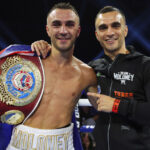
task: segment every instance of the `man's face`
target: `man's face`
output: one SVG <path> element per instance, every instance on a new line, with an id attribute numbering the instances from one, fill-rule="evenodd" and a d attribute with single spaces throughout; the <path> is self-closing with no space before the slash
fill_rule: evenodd
<path id="1" fill-rule="evenodd" d="M 48 34 L 51 39 L 52 45 L 53 46 L 60 51 L 66 51 L 71 50 L 74 46 L 75 41 L 78 36 L 79 36 L 80 32 L 79 19 L 75 13 L 72 10 L 68 9 L 54 9 L 49 15 L 47 19 L 47 24 L 46 29 Z"/>
<path id="2" fill-rule="evenodd" d="M 98 41 L 99 41 L 105 52 L 110 53 L 114 53 L 112 52 L 119 51 L 125 44 L 125 38 L 127 34 L 128 30 L 124 20 L 121 14 L 116 11 L 112 11 L 107 13 L 101 14 L 97 17 L 95 24 L 96 28 L 96 37 Z"/>

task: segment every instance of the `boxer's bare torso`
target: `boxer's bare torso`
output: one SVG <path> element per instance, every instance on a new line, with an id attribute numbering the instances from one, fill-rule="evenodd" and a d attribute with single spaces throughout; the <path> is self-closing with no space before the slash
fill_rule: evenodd
<path id="1" fill-rule="evenodd" d="M 49 57 L 43 60 L 43 64 L 45 72 L 45 84 L 44 93 L 41 101 L 38 107 L 34 113 L 25 123 L 25 125 L 30 126 L 35 128 L 46 129 L 53 129 L 60 128 L 64 126 L 69 124 L 71 122 L 72 114 L 72 113 L 81 93 L 83 89 L 88 88 L 86 87 L 91 86 L 96 85 L 96 78 L 95 74 L 91 68 L 90 67 L 74 57 L 71 58 L 66 64 L 62 64 L 52 60 L 50 56 Z"/>

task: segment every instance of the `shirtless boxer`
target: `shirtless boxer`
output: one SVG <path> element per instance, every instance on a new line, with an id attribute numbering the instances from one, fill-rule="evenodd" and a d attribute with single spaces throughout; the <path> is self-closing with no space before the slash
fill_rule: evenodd
<path id="1" fill-rule="evenodd" d="M 96 78 L 95 74 L 91 68 L 84 63 L 73 56 L 74 47 L 76 38 L 80 35 L 80 28 L 79 17 L 76 11 L 70 4 L 66 3 L 59 3 L 54 6 L 49 12 L 47 18 L 47 22 L 46 29 L 47 33 L 51 40 L 52 47 L 50 56 L 42 60 L 43 65 L 45 72 L 45 84 L 44 93 L 41 102 L 38 107 L 34 114 L 23 124 L 19 125 L 14 128 L 12 138 L 7 150 L 25 150 L 23 149 L 36 150 L 56 150 L 60 149 L 65 150 L 74 150 L 73 143 L 72 134 L 73 124 L 71 123 L 72 115 L 75 106 L 83 89 L 87 88 L 96 90 Z"/>

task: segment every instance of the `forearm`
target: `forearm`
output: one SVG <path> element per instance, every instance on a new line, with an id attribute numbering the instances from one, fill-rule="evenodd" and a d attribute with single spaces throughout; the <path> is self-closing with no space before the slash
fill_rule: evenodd
<path id="1" fill-rule="evenodd" d="M 97 102 L 98 98 L 96 97 L 91 96 L 87 95 L 89 100 L 93 107 L 97 110 L 98 106 Z M 89 87 L 86 89 L 86 93 L 87 92 L 97 93 L 98 92 L 97 85 Z"/>
<path id="2" fill-rule="evenodd" d="M 93 107 L 97 110 L 98 106 L 97 102 L 97 98 L 96 98 L 89 96 L 88 97 L 88 98 Z"/>

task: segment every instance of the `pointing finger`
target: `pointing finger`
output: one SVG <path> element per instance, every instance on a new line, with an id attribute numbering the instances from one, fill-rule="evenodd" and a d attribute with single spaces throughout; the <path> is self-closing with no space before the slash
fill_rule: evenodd
<path id="1" fill-rule="evenodd" d="M 87 94 L 88 96 L 92 96 L 96 98 L 100 98 L 100 94 L 89 92 Z"/>

